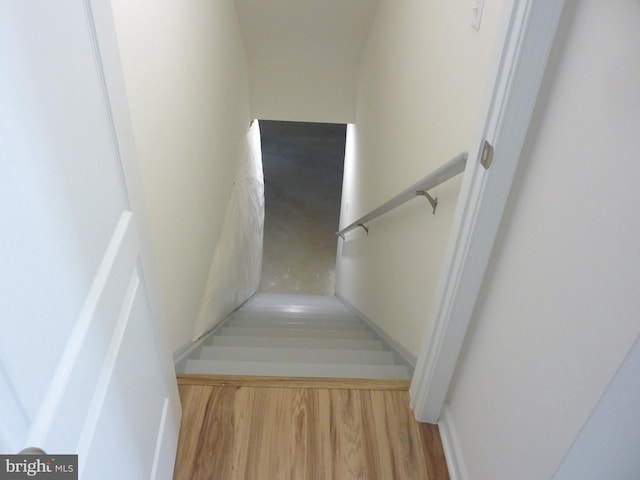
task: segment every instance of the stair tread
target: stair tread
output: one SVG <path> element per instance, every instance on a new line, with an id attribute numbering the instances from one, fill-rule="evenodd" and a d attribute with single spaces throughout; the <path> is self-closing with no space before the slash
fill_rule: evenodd
<path id="1" fill-rule="evenodd" d="M 310 328 L 344 330 L 353 330 L 365 331 L 369 328 L 362 323 L 350 322 L 336 322 L 332 321 L 326 322 L 322 320 L 303 320 L 263 319 L 256 319 L 234 318 L 224 325 L 227 327 L 239 327 L 292 328 Z"/>
<path id="2" fill-rule="evenodd" d="M 321 348 L 312 349 L 306 348 L 260 347 L 205 346 L 200 353 L 200 359 L 207 360 L 257 361 L 270 362 L 292 362 L 311 363 L 315 362 L 326 363 L 343 363 L 393 365 L 394 361 L 392 352 L 387 350 L 364 350 Z"/>
<path id="3" fill-rule="evenodd" d="M 311 311 L 289 311 L 267 310 L 264 309 L 258 310 L 243 308 L 229 315 L 232 318 L 245 318 L 249 319 L 258 318 L 285 319 L 298 319 L 302 321 L 308 320 L 321 319 L 328 321 L 340 321 L 361 323 L 359 317 L 348 311 L 335 312 Z"/>
<path id="4" fill-rule="evenodd" d="M 260 336 L 276 336 L 289 338 L 294 337 L 336 338 L 367 339 L 375 339 L 376 335 L 372 332 L 367 330 L 362 331 L 306 328 L 299 327 L 285 328 L 253 327 L 225 327 L 220 330 L 220 336 L 230 335 L 241 336 L 239 335 Z"/>
<path id="5" fill-rule="evenodd" d="M 280 294 L 258 294 L 243 306 L 243 309 L 249 310 L 276 311 L 307 311 L 318 310 L 324 312 L 348 312 L 347 308 L 337 297 L 333 296 L 302 295 Z"/>
<path id="6" fill-rule="evenodd" d="M 281 347 L 320 348 L 360 349 L 375 350 L 382 350 L 382 344 L 381 340 L 367 339 L 321 338 L 288 338 L 253 336 L 242 336 L 227 335 L 223 336 L 214 336 L 205 344 L 209 345 L 232 346 L 243 346 L 252 347 L 256 346 Z"/>
<path id="7" fill-rule="evenodd" d="M 189 374 L 212 374 L 249 375 L 324 377 L 342 378 L 409 379 L 408 369 L 403 365 L 378 365 L 344 364 L 288 363 L 239 361 L 196 360 L 191 359 L 187 361 L 184 373 Z"/>

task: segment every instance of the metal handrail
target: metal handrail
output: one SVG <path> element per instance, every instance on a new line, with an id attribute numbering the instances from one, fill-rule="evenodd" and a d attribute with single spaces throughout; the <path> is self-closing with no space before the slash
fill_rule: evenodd
<path id="1" fill-rule="evenodd" d="M 431 204 L 435 213 L 438 198 L 434 199 L 426 192 L 429 190 L 457 175 L 463 172 L 465 168 L 468 155 L 468 152 L 462 152 L 434 171 L 419 181 L 391 199 L 336 233 L 336 235 L 343 238 L 346 233 L 356 228 L 361 227 L 368 233 L 368 228 L 365 224 L 380 216 L 418 196 L 425 196 Z"/>

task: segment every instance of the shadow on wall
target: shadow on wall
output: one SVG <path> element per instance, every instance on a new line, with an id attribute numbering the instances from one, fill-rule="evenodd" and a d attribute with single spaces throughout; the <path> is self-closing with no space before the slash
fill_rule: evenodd
<path id="1" fill-rule="evenodd" d="M 335 233 L 338 229 L 342 186 L 346 125 L 272 121 L 260 120 L 265 188 L 265 217 L 263 266 L 259 290 L 263 292 L 331 295 L 335 294 L 335 280 L 334 273 L 337 243 Z"/>

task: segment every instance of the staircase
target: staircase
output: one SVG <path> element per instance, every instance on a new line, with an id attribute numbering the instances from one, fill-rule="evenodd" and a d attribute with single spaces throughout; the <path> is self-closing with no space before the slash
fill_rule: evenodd
<path id="1" fill-rule="evenodd" d="M 412 369 L 397 353 L 393 351 L 356 315 L 335 297 L 298 295 L 258 294 L 230 316 L 217 328 L 193 351 L 177 365 L 178 372 L 188 374 L 231 375 L 380 379 L 410 379 Z"/>

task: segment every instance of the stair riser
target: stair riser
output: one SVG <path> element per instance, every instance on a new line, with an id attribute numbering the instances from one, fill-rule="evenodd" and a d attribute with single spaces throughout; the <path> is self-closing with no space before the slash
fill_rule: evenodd
<path id="1" fill-rule="evenodd" d="M 270 362 L 330 363 L 362 364 L 367 365 L 394 365 L 393 354 L 389 351 L 355 350 L 325 349 L 268 348 L 262 347 L 230 347 L 211 346 L 202 348 L 199 359 L 206 360 L 220 360 Z"/>
<path id="2" fill-rule="evenodd" d="M 298 376 L 334 378 L 368 378 L 391 379 L 408 379 L 408 372 L 405 366 L 391 365 L 377 365 L 373 366 L 346 364 L 315 364 L 293 363 L 245 362 L 195 360 L 189 360 L 184 373 L 191 374 L 249 375 L 284 376 L 300 377 Z"/>
<path id="3" fill-rule="evenodd" d="M 344 313 L 346 309 L 343 303 L 335 297 L 304 295 L 268 294 L 270 295 L 259 295 L 250 300 L 243 308 L 246 310 L 260 310 L 289 311 L 293 310 L 300 311 L 309 311 L 332 312 Z"/>
<path id="4" fill-rule="evenodd" d="M 302 328 L 307 329 L 338 330 L 367 331 L 367 327 L 363 324 L 335 322 L 320 322 L 322 321 L 307 322 L 264 319 L 249 320 L 245 319 L 232 319 L 225 325 L 229 327 L 256 328 Z"/>
<path id="5" fill-rule="evenodd" d="M 336 313 L 318 312 L 281 312 L 264 310 L 260 311 L 242 310 L 231 315 L 231 318 L 258 319 L 271 319 L 276 320 L 280 319 L 285 320 L 312 321 L 319 320 L 330 322 L 330 321 L 343 322 L 361 323 L 359 318 L 349 313 L 344 313 L 340 314 Z"/>
<path id="6" fill-rule="evenodd" d="M 263 347 L 317 348 L 382 350 L 382 343 L 378 340 L 340 339 L 312 338 L 290 338 L 239 336 L 214 336 L 206 345 L 218 346 Z"/>
<path id="7" fill-rule="evenodd" d="M 375 334 L 369 331 L 328 330 L 305 328 L 254 328 L 232 327 L 223 327 L 220 332 L 221 336 L 229 335 L 240 336 L 244 335 L 251 336 L 268 336 L 285 338 L 289 338 L 293 337 L 298 338 L 338 338 L 361 339 L 375 339 Z"/>

